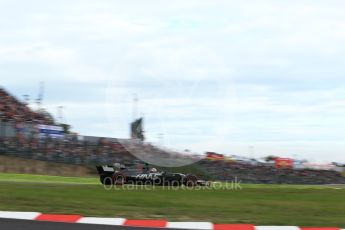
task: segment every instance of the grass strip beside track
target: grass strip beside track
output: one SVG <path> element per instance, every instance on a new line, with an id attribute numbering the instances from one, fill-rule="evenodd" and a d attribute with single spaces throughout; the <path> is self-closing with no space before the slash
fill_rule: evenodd
<path id="1" fill-rule="evenodd" d="M 152 218 L 165 218 L 171 221 L 211 221 L 217 223 L 253 223 L 257 225 L 286 225 L 309 226 L 332 226 L 345 227 L 345 192 L 341 186 L 315 186 L 283 185 L 242 185 L 243 190 L 231 190 L 219 189 L 191 191 L 182 189 L 177 190 L 157 187 L 145 191 L 141 186 L 131 190 L 114 190 L 106 191 L 99 183 L 97 178 L 80 178 L 14 174 L 0 174 L 0 210 L 27 211 L 37 211 L 47 213 L 81 214 L 85 216 L 122 217 L 139 219 Z"/>
<path id="2" fill-rule="evenodd" d="M 4 173 L 0 173 L 0 182 L 22 182 L 43 183 L 62 183 L 83 184 L 99 184 L 99 178 L 97 177 L 73 177 L 51 176 L 42 175 L 24 174 L 20 174 Z"/>

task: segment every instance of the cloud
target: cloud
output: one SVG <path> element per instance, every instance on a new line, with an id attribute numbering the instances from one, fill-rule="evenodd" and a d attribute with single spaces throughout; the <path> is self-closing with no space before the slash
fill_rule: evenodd
<path id="1" fill-rule="evenodd" d="M 343 13 L 345 6 L 344 1 L 293 1 L 285 2 L 268 0 L 254 2 L 219 1 L 216 5 L 213 1 L 175 1 L 169 3 L 154 1 L 132 3 L 116 1 L 64 1 L 54 4 L 43 1 L 20 2 L 22 7 L 18 8 L 19 2 L 0 2 L 0 67 L 1 83 L 17 96 L 25 93 L 36 94 L 38 81 L 45 81 L 47 90 L 44 105 L 53 112 L 57 105 L 65 105 L 66 118 L 76 130 L 87 134 L 128 136 L 128 124 L 132 118 L 132 97 L 135 92 L 140 96 L 139 108 L 145 115 L 149 135 L 154 139 L 157 133 L 164 132 L 169 144 L 183 149 L 212 150 L 228 153 L 248 154 L 248 145 L 254 145 L 258 156 L 267 153 L 295 154 L 322 159 L 335 158 L 341 151 L 344 110 L 344 80 L 345 18 Z"/>

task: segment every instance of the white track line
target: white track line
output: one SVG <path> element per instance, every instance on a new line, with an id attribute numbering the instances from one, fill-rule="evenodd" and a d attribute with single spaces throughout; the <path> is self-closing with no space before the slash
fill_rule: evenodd
<path id="1" fill-rule="evenodd" d="M 90 224 L 95 224 L 112 225 L 123 225 L 126 220 L 125 218 L 109 218 L 91 217 L 81 217 L 77 222 L 77 223 Z"/>
<path id="2" fill-rule="evenodd" d="M 0 211 L 0 218 L 16 219 L 31 220 L 35 219 L 38 216 L 42 214 L 38 212 L 26 212 L 4 211 Z"/>
<path id="3" fill-rule="evenodd" d="M 195 229 L 212 230 L 213 228 L 213 224 L 209 222 L 168 222 L 166 227 L 168 228 L 185 229 Z"/>
<path id="4" fill-rule="evenodd" d="M 300 228 L 296 226 L 255 226 L 255 229 L 258 230 L 300 230 Z"/>

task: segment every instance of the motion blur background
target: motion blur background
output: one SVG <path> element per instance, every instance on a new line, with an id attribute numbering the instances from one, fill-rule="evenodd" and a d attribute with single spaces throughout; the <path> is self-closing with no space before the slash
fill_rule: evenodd
<path id="1" fill-rule="evenodd" d="M 344 219 L 345 159 L 344 155 L 345 105 L 345 0 L 292 0 L 288 1 L 266 0 L 238 1 L 221 0 L 157 1 L 116 1 L 80 0 L 42 1 L 0 0 L 0 211 L 23 211 L 141 219 L 166 219 L 170 221 L 209 221 L 215 223 L 244 223 L 260 225 L 331 226 L 345 227 Z M 100 183 L 95 166 L 119 163 L 141 169 L 146 162 L 159 171 L 193 174 L 202 179 L 226 186 L 226 181 L 241 181 L 244 190 L 216 189 L 211 185 L 184 191 L 185 185 L 173 190 L 160 187 L 153 190 L 125 190 L 126 186 L 119 186 L 119 190 L 105 190 Z"/>
<path id="2" fill-rule="evenodd" d="M 337 184 L 344 183 L 345 179 L 342 175 L 345 166 L 336 162 L 325 164 L 312 163 L 307 161 L 276 156 L 267 156 L 262 159 L 249 158 L 244 156 L 230 155 L 225 155 L 213 152 L 207 152 L 202 155 L 192 154 L 188 151 L 180 152 L 161 147 L 145 141 L 142 117 L 136 120 L 130 124 L 131 132 L 131 137 L 126 139 L 108 138 L 93 136 L 85 136 L 70 131 L 70 125 L 57 122 L 54 117 L 42 108 L 36 111 L 30 109 L 26 103 L 12 96 L 2 87 L 0 93 L 1 109 L 1 158 L 0 171 L 5 172 L 34 173 L 40 174 L 85 176 L 95 174 L 94 166 L 98 164 L 110 165 L 116 162 L 127 164 L 140 163 L 147 159 L 162 159 L 166 161 L 156 161 L 158 166 L 177 166 L 167 164 L 179 160 L 185 163 L 181 165 L 186 167 L 169 169 L 192 173 L 205 178 L 215 180 L 231 181 L 236 177 L 244 182 L 251 183 L 280 183 L 303 184 Z M 42 103 L 39 98 L 38 107 Z M 141 154 L 138 158 L 136 153 Z M 127 143 L 124 147 L 122 143 Z"/>
<path id="3" fill-rule="evenodd" d="M 167 5 L 154 1 L 131 3 L 82 1 L 51 3 L 37 0 L 28 2 L 16 1 L 0 1 L 0 11 L 1 139 L 1 171 L 20 171 L 60 174 L 59 170 L 47 172 L 53 162 L 77 165 L 83 174 L 93 173 L 86 168 L 97 164 L 111 164 L 115 162 L 131 162 L 135 160 L 162 159 L 157 166 L 184 166 L 194 162 L 190 168 L 215 179 L 230 179 L 235 175 L 248 182 L 277 183 L 343 183 L 344 115 L 344 58 L 344 3 L 340 1 L 292 1 L 288 3 L 272 1 L 230 2 L 190 2 L 176 1 Z M 132 138 L 144 140 L 141 135 L 145 135 L 145 142 L 127 151 Z M 166 164 L 180 158 L 187 163 Z M 133 129 L 129 124 L 142 119 Z M 139 155 L 144 147 L 147 158 Z M 36 163 L 25 163 L 29 159 Z"/>

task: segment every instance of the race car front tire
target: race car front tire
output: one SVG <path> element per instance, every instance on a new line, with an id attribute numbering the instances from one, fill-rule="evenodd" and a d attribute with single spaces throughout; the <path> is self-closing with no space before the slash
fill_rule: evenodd
<path id="1" fill-rule="evenodd" d="M 190 175 L 186 175 L 184 182 L 184 185 L 189 187 L 193 187 L 197 185 L 197 177 L 195 175 L 189 174 Z"/>

